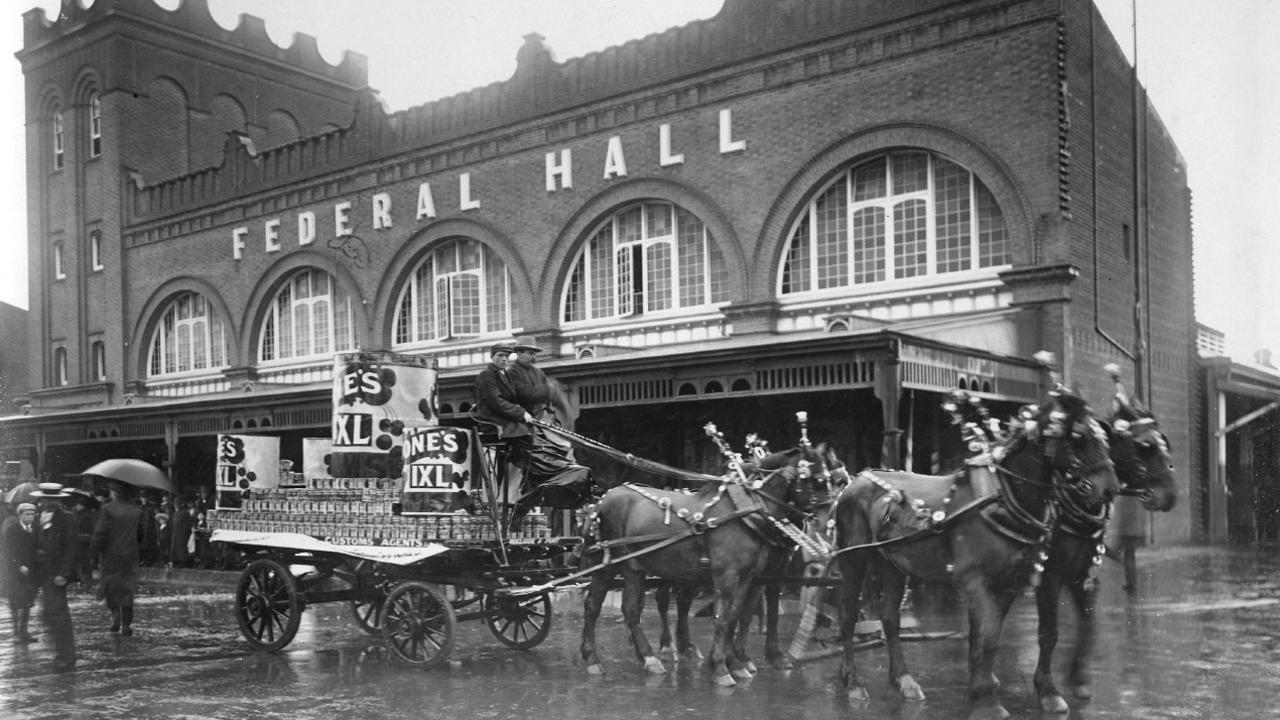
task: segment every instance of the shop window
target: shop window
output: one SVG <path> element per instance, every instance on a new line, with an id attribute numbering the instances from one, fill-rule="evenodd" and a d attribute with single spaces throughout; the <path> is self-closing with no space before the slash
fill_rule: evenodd
<path id="1" fill-rule="evenodd" d="M 227 365 L 227 359 L 224 323 L 216 315 L 207 299 L 200 294 L 187 292 L 177 297 L 165 307 L 150 344 L 148 371 L 150 378 L 216 369 Z"/>
<path id="2" fill-rule="evenodd" d="M 476 337 L 484 334 L 511 330 L 512 326 L 510 279 L 505 265 L 492 250 L 472 238 L 457 238 L 446 241 L 434 249 L 423 259 L 402 291 L 394 321 L 394 344 L 401 345 L 454 338 Z"/>
<path id="3" fill-rule="evenodd" d="M 88 106 L 89 154 L 92 158 L 100 157 L 102 150 L 101 103 L 97 91 L 90 94 Z"/>
<path id="4" fill-rule="evenodd" d="M 562 304 L 562 319 L 567 322 L 609 319 L 683 310 L 728 301 L 728 275 L 723 257 L 712 235 L 694 214 L 678 206 L 663 202 L 640 202 L 619 210 L 598 226 L 573 262 Z"/>
<path id="5" fill-rule="evenodd" d="M 323 270 L 307 269 L 294 274 L 283 285 L 271 302 L 260 336 L 259 349 L 259 360 L 264 362 L 309 359 L 330 359 L 334 353 L 352 350 L 355 346 L 354 327 L 354 313 L 350 297 L 339 288 L 335 279 Z"/>
<path id="6" fill-rule="evenodd" d="M 848 288 L 1004 266 L 1011 262 L 1010 245 L 1002 212 L 988 188 L 970 171 L 935 154 L 919 151 L 902 151 L 873 158 L 850 168 L 818 191 L 804 208 L 791 233 L 780 277 L 780 294 L 789 295 Z"/>

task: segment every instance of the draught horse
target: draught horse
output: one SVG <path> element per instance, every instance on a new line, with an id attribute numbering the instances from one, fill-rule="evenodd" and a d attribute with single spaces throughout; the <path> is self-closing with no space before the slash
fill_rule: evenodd
<path id="1" fill-rule="evenodd" d="M 1063 586 L 1068 589 L 1078 613 L 1077 638 L 1068 669 L 1067 683 L 1074 696 L 1083 699 L 1092 697 L 1088 682 L 1087 663 L 1094 645 L 1098 575 L 1104 552 L 1103 535 L 1108 518 L 1107 506 L 1077 498 L 1068 492 L 1062 505 L 1041 584 L 1035 589 L 1039 623 L 1039 659 L 1033 682 L 1043 711 L 1065 714 L 1070 709 L 1052 678 L 1051 660 L 1058 638 L 1058 600 Z M 1167 442 L 1154 416 L 1129 398 L 1120 382 L 1118 368 L 1107 366 L 1117 387 L 1108 424 L 1112 460 L 1124 494 L 1136 494 L 1148 510 L 1164 512 L 1172 509 L 1177 501 L 1177 486 Z"/>
<path id="2" fill-rule="evenodd" d="M 835 514 L 838 551 L 835 559 L 841 579 L 841 637 L 844 649 L 840 675 L 850 699 L 866 702 L 870 697 L 855 668 L 856 629 L 864 581 L 870 571 L 878 575 L 882 592 L 879 616 L 889 657 L 889 678 L 906 700 L 923 700 L 924 694 L 906 666 L 900 639 L 900 605 L 908 577 L 950 581 L 966 597 L 969 623 L 969 694 L 974 705 L 970 718 L 1003 718 L 1009 715 L 998 699 L 999 682 L 992 673 L 1001 629 L 1010 606 L 1040 567 L 1055 520 L 1056 496 L 1069 490 L 1097 503 L 1109 502 L 1118 489 L 1105 430 L 1081 397 L 1060 386 L 1008 443 L 996 465 L 997 494 L 975 493 L 966 471 L 952 476 L 928 476 L 882 470 L 860 472 L 837 498 Z"/>
<path id="3" fill-rule="evenodd" d="M 756 597 L 752 581 L 768 567 L 778 521 L 800 517 L 828 499 L 830 476 L 826 446 L 804 446 L 768 455 L 746 469 L 744 482 L 731 476 L 691 494 L 630 484 L 613 488 L 604 495 L 588 518 L 586 531 L 590 544 L 583 550 L 583 564 L 598 562 L 585 596 L 581 654 L 589 674 L 604 672 L 596 650 L 595 628 L 609 584 L 620 572 L 624 578 L 622 609 L 637 656 L 649 672 L 665 673 L 665 666 L 655 654 L 640 625 L 646 579 L 649 575 L 687 586 L 712 585 L 715 599 L 714 635 L 707 663 L 718 685 L 729 687 L 750 674 L 734 654 L 734 638 L 737 624 L 750 599 Z"/>

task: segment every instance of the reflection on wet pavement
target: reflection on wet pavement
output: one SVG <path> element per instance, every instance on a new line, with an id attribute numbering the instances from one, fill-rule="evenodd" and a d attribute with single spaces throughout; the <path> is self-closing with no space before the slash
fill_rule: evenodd
<path id="1" fill-rule="evenodd" d="M 850 703 L 836 681 L 838 657 L 802 663 L 792 672 L 769 669 L 732 689 L 717 689 L 702 670 L 685 662 L 662 676 L 644 673 L 613 610 L 597 626 L 606 676 L 587 676 L 577 655 L 581 618 L 577 591 L 560 594 L 551 637 L 531 652 L 504 648 L 481 623 L 460 623 L 451 663 L 426 673 L 392 663 L 379 638 L 362 633 L 340 602 L 308 607 L 297 638 L 280 653 L 253 652 L 240 636 L 232 611 L 231 591 L 178 593 L 173 588 L 151 587 L 139 598 L 134 638 L 109 635 L 107 612 L 87 594 L 75 595 L 72 606 L 81 658 L 77 672 L 57 675 L 46 666 L 52 652 L 42 643 L 14 647 L 8 634 L 7 607 L 0 615 L 0 717 L 37 719 L 180 718 L 185 720 L 381 718 L 562 718 L 566 720 L 699 716 L 745 720 L 788 718 L 889 718 L 950 720 L 967 714 L 964 638 L 907 644 L 907 659 L 929 698 L 925 703 L 905 703 L 887 686 L 884 650 L 874 648 L 857 656 L 872 693 L 870 704 Z M 1280 566 L 1276 550 L 1168 548 L 1140 552 L 1141 580 L 1133 598 L 1121 592 L 1118 567 L 1105 567 L 1098 648 L 1093 661 L 1094 699 L 1074 702 L 1068 719 L 1209 718 L 1216 720 L 1259 720 L 1280 717 Z M 1036 660 L 1034 605 L 1020 599 L 1006 628 L 998 667 L 1005 706 L 1017 717 L 1042 718 L 1031 682 Z M 919 617 L 925 630 L 964 630 L 962 609 L 939 600 L 946 593 L 920 593 Z M 1059 668 L 1066 662 L 1073 635 L 1068 611 L 1057 655 Z M 705 648 L 710 636 L 709 620 L 694 619 L 695 638 Z M 783 646 L 787 646 L 799 620 L 793 612 L 782 619 Z M 644 620 L 652 641 L 658 632 L 650 601 Z M 753 633 L 750 648 L 759 661 L 761 640 Z"/>

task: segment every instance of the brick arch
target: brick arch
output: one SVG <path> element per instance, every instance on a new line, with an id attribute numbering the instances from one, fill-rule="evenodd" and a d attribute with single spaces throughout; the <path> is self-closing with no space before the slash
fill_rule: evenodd
<path id="1" fill-rule="evenodd" d="M 560 325 L 559 304 L 563 288 L 568 279 L 571 262 L 589 238 L 589 233 L 604 217 L 626 205 L 643 200 L 654 200 L 674 203 L 697 216 L 711 233 L 724 258 L 730 277 L 749 279 L 750 268 L 741 247 L 735 227 L 716 203 L 703 193 L 678 183 L 663 179 L 646 178 L 630 180 L 617 184 L 589 199 L 567 222 L 553 243 L 546 267 L 555 269 L 551 283 L 543 283 L 544 293 L 550 292 L 550 297 L 543 297 L 537 306 L 549 314 L 549 328 Z M 731 283 L 731 302 L 740 302 L 736 289 L 746 283 Z"/>
<path id="2" fill-rule="evenodd" d="M 475 239 L 495 252 L 506 265 L 511 278 L 513 300 L 522 297 L 534 298 L 534 288 L 528 271 L 514 241 L 488 224 L 468 219 L 450 218 L 431 223 L 417 232 L 404 242 L 390 260 L 388 267 L 396 269 L 395 274 L 387 273 L 387 281 L 381 283 L 373 303 L 372 329 L 380 343 L 377 347 L 391 347 L 392 327 L 400 294 L 426 254 L 442 242 L 451 238 L 464 237 Z M 512 317 L 512 326 L 518 326 L 517 319 Z M 522 320 L 527 323 L 532 319 L 526 315 Z"/>
<path id="3" fill-rule="evenodd" d="M 976 174 L 992 193 L 1003 214 L 1012 244 L 1015 264 L 1026 262 L 1028 258 L 1022 257 L 1030 243 L 1022 243 L 1020 239 L 1031 237 L 1034 231 L 1027 199 L 1013 179 L 1013 173 L 999 157 L 976 141 L 952 129 L 935 125 L 903 123 L 870 128 L 850 136 L 817 153 L 786 185 L 773 204 L 763 224 L 752 262 L 753 274 L 748 292 L 750 301 L 766 301 L 774 298 L 777 278 L 791 229 L 817 190 L 860 159 L 893 150 L 925 150 L 944 156 Z"/>
<path id="4" fill-rule="evenodd" d="M 228 133 L 234 132 L 243 133 L 247 132 L 247 112 L 239 99 L 232 95 L 223 93 L 215 96 L 209 103 L 209 114 L 199 122 L 199 129 L 192 138 L 191 163 L 193 170 L 217 166 L 223 162 Z"/>
<path id="5" fill-rule="evenodd" d="M 78 71 L 72 85 L 73 89 L 72 96 L 76 104 L 82 104 L 87 106 L 88 100 L 91 92 L 98 92 L 100 99 L 104 91 L 102 78 L 96 68 L 90 67 L 84 67 Z"/>
<path id="6" fill-rule="evenodd" d="M 259 340 L 259 332 L 270 302 L 274 300 L 283 283 L 296 272 L 305 269 L 317 269 L 328 273 L 335 278 L 340 288 L 353 299 L 354 316 L 352 321 L 357 344 L 366 347 L 374 346 L 366 300 L 357 279 L 345 266 L 338 263 L 330 256 L 312 249 L 306 249 L 293 252 L 282 257 L 261 274 L 251 293 L 244 309 L 238 333 L 238 346 L 241 350 L 237 365 L 256 366 L 258 361 L 257 349 Z"/>
<path id="7" fill-rule="evenodd" d="M 138 158 L 137 168 L 148 181 L 178 176 L 190 171 L 191 153 L 189 139 L 191 135 L 190 103 L 187 92 L 180 82 L 168 76 L 156 75 L 146 86 L 145 95 L 134 98 L 137 108 L 133 126 L 139 128 L 150 128 L 145 132 L 126 133 L 121 142 L 129 146 L 128 156 Z"/>
<path id="8" fill-rule="evenodd" d="M 276 108 L 266 114 L 265 127 L 259 130 L 251 129 L 250 134 L 258 151 L 268 150 L 297 141 L 300 137 L 300 125 L 292 114 L 284 110 Z"/>
<path id="9" fill-rule="evenodd" d="M 134 378 L 146 379 L 151 342 L 164 311 L 177 296 L 189 292 L 202 295 L 225 325 L 227 345 L 226 352 L 228 364 L 232 366 L 239 364 L 239 336 L 234 319 L 226 302 L 215 286 L 200 278 L 189 276 L 179 276 L 169 280 L 156 289 L 145 302 L 131 332 L 125 360 L 127 368 L 132 368 Z"/>

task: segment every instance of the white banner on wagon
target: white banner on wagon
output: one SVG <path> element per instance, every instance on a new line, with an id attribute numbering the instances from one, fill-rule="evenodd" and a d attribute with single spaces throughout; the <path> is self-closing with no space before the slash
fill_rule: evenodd
<path id="1" fill-rule="evenodd" d="M 264 436 L 218 435 L 218 444 L 216 478 L 216 507 L 220 510 L 239 509 L 251 489 L 265 489 L 277 487 L 279 482 L 279 437 Z"/>

